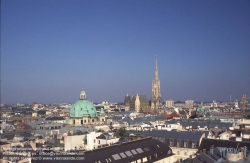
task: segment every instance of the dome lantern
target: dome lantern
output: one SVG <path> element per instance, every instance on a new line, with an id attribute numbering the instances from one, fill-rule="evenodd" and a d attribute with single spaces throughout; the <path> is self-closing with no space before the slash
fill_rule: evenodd
<path id="1" fill-rule="evenodd" d="M 83 87 L 82 90 L 80 94 L 80 100 L 86 100 L 87 98 L 86 99 L 86 94 L 84 90 L 83 91 Z"/>

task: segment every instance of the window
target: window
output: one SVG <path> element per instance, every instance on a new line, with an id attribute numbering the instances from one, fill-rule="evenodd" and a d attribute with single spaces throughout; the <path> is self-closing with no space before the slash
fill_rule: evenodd
<path id="1" fill-rule="evenodd" d="M 94 138 L 94 142 L 95 144 L 95 140 Z"/>
<path id="2" fill-rule="evenodd" d="M 174 139 L 171 138 L 170 140 L 170 144 L 168 145 L 173 146 L 174 144 Z"/>
<path id="3" fill-rule="evenodd" d="M 94 122 L 94 119 L 92 119 L 92 122 Z"/>
<path id="4" fill-rule="evenodd" d="M 143 153 L 143 150 L 141 148 L 137 148 L 136 151 L 139 153 Z"/>
<path id="5" fill-rule="evenodd" d="M 130 151 L 129 151 L 127 151 L 125 152 L 128 157 L 133 155 L 132 154 Z"/>
<path id="6" fill-rule="evenodd" d="M 84 120 L 84 123 L 86 123 L 86 120 Z"/>
<path id="7" fill-rule="evenodd" d="M 123 153 L 119 153 L 122 158 L 126 158 L 127 156 L 122 152 Z"/>
<path id="8" fill-rule="evenodd" d="M 184 146 L 186 149 L 187 145 L 187 142 L 184 142 Z"/>
<path id="9" fill-rule="evenodd" d="M 180 142 L 178 140 L 176 146 L 179 147 L 180 147 Z"/>
<path id="10" fill-rule="evenodd" d="M 133 150 L 130 151 L 135 155 L 138 153 L 133 149 Z"/>
<path id="11" fill-rule="evenodd" d="M 122 158 L 117 154 L 115 154 L 111 156 L 115 159 L 113 160 L 118 160 Z"/>
<path id="12" fill-rule="evenodd" d="M 100 140 L 98 140 L 99 145 L 100 144 Z"/>

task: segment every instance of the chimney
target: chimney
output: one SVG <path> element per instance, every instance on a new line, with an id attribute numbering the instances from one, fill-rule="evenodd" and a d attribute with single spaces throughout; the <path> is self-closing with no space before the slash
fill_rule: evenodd
<path id="1" fill-rule="evenodd" d="M 192 160 L 192 155 L 189 155 L 189 159 Z"/>
<path id="2" fill-rule="evenodd" d="M 199 153 L 200 156 L 202 154 L 202 150 L 200 150 Z"/>
<path id="3" fill-rule="evenodd" d="M 206 149 L 203 149 L 203 153 L 205 154 L 206 153 Z"/>

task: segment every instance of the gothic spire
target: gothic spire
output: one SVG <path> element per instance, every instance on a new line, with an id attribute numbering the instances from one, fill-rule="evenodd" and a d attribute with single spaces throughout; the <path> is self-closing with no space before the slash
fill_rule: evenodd
<path id="1" fill-rule="evenodd" d="M 158 79 L 158 69 L 157 58 L 157 54 L 155 57 L 155 67 L 154 78 L 155 80 Z"/>

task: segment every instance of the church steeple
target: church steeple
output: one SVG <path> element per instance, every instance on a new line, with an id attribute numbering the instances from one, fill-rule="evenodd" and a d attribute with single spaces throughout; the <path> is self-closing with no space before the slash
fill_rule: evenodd
<path id="1" fill-rule="evenodd" d="M 155 67 L 154 76 L 154 80 L 158 79 L 158 67 L 157 60 L 157 56 L 155 56 Z"/>
<path id="2" fill-rule="evenodd" d="M 155 63 L 154 78 L 152 82 L 152 88 L 151 103 L 151 111 L 156 111 L 162 106 L 161 99 L 160 84 L 160 80 L 158 78 L 158 70 L 157 55 L 155 58 Z"/>

